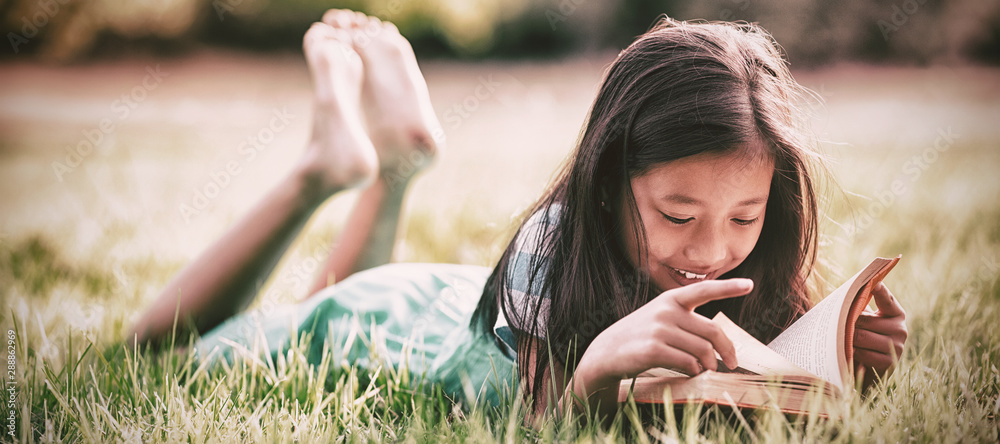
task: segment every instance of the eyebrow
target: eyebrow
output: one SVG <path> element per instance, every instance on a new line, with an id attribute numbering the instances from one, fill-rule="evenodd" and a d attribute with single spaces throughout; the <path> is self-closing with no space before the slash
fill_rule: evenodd
<path id="1" fill-rule="evenodd" d="M 702 204 L 702 202 L 692 197 L 681 194 L 675 194 L 666 195 L 663 200 L 674 203 L 690 205 L 697 205 Z M 767 196 L 759 196 L 741 201 L 736 204 L 737 207 L 741 207 L 757 205 L 766 203 L 768 198 Z"/>

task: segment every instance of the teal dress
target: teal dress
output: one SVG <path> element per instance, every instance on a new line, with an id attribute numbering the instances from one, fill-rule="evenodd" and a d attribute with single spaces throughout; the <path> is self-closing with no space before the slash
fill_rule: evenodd
<path id="1" fill-rule="evenodd" d="M 212 361 L 225 360 L 231 363 L 244 354 L 276 360 L 279 354 L 286 352 L 295 338 L 312 335 L 306 354 L 309 364 L 319 365 L 324 356 L 324 344 L 336 364 L 369 368 L 379 365 L 391 365 L 396 371 L 405 365 L 414 381 L 440 386 L 452 399 L 465 401 L 466 405 L 485 404 L 496 406 L 509 397 L 516 385 L 515 358 L 510 348 L 493 335 L 471 331 L 469 323 L 490 270 L 476 266 L 440 264 L 389 264 L 354 274 L 346 279 L 317 293 L 301 303 L 264 312 L 255 309 L 231 318 L 202 337 L 195 345 L 199 359 Z"/>

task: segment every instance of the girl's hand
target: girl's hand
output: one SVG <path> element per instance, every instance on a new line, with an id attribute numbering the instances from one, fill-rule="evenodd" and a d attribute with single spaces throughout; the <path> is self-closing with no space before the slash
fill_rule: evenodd
<path id="1" fill-rule="evenodd" d="M 737 364 L 735 348 L 719 327 L 706 318 L 694 312 L 695 308 L 710 301 L 745 295 L 754 287 L 750 279 L 729 279 L 700 282 L 664 292 L 651 301 L 612 325 L 598 335 L 587 349 L 578 367 L 573 390 L 578 394 L 592 394 L 597 390 L 612 389 L 616 401 L 619 380 L 633 377 L 649 369 L 659 367 L 675 369 L 693 375 L 703 371 L 717 369 L 716 350 L 728 368 L 735 368 Z M 602 397 L 611 397 L 611 393 L 604 393 Z M 578 387 L 581 382 L 586 387 Z"/>
<path id="2" fill-rule="evenodd" d="M 863 387 L 867 388 L 875 380 L 876 376 L 884 378 L 890 375 L 903 350 L 907 335 L 907 330 L 905 322 L 905 311 L 892 295 L 884 283 L 880 283 L 877 288 L 872 292 L 878 311 L 874 313 L 863 313 L 857 321 L 854 340 L 854 350 L 855 372 L 863 374 Z"/>

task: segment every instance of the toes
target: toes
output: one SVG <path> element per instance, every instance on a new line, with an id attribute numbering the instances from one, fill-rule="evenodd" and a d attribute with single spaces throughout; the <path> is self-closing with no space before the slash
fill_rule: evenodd
<path id="1" fill-rule="evenodd" d="M 354 12 L 349 10 L 337 9 L 332 9 L 327 11 L 324 14 L 322 21 L 330 26 L 345 29 L 350 28 L 354 19 Z"/>
<path id="2" fill-rule="evenodd" d="M 331 40 L 335 40 L 340 42 L 349 46 L 351 41 L 350 34 L 346 31 L 342 29 L 332 27 L 324 23 L 317 22 L 312 24 L 305 34 L 303 41 L 303 46 L 305 49 L 322 47 L 324 42 Z"/>
<path id="3" fill-rule="evenodd" d="M 311 69 L 325 71 L 333 66 L 346 62 L 347 67 L 353 64 L 360 66 L 361 62 L 360 56 L 352 47 L 350 34 L 345 30 L 332 27 L 323 23 L 314 23 L 306 33 L 303 40 L 303 50 L 306 56 L 307 62 Z"/>
<path id="4" fill-rule="evenodd" d="M 342 9 L 330 9 L 324 15 L 322 21 L 327 24 L 334 27 L 344 29 L 363 29 L 369 27 L 378 26 L 382 23 L 377 17 L 371 16 L 361 12 Z"/>
<path id="5" fill-rule="evenodd" d="M 344 14 L 344 10 L 334 9 L 330 9 L 325 12 L 322 18 L 322 22 L 330 26 L 339 26 L 340 17 Z"/>
<path id="6" fill-rule="evenodd" d="M 352 28 L 363 28 L 368 25 L 369 21 L 374 20 L 378 20 L 377 18 L 371 17 L 361 12 L 355 12 L 352 23 Z"/>
<path id="7" fill-rule="evenodd" d="M 323 23 L 313 23 L 304 35 L 303 44 L 304 49 L 308 50 L 310 48 L 315 47 L 328 38 L 331 28 Z"/>
<path id="8" fill-rule="evenodd" d="M 382 32 L 385 28 L 384 24 L 379 18 L 359 12 L 355 12 L 352 24 L 352 40 L 356 49 L 360 49 L 366 46 Z"/>
<path id="9" fill-rule="evenodd" d="M 360 12 L 343 9 L 330 9 L 323 14 L 322 22 L 329 27 L 338 32 L 335 37 L 346 43 L 352 43 L 358 51 L 383 33 L 388 32 L 390 36 L 399 34 L 397 27 L 390 22 L 384 22 L 377 17 Z"/>

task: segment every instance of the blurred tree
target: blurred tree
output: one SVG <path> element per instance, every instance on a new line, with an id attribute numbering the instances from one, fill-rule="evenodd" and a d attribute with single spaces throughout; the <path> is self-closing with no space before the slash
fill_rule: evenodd
<path id="1" fill-rule="evenodd" d="M 1000 42 L 995 31 L 1000 23 L 1000 2 L 992 0 L 845 0 L 834 2 L 811 0 L 787 0 L 780 2 L 767 2 L 760 0 L 703 0 L 690 2 L 682 9 L 684 18 L 702 18 L 710 20 L 743 20 L 759 23 L 773 34 L 796 64 L 814 65 L 844 60 L 861 60 L 873 62 L 906 62 L 923 64 L 937 59 L 949 61 L 965 58 L 983 61 L 990 61 L 977 48 L 995 47 Z"/>
<path id="2" fill-rule="evenodd" d="M 663 14 L 678 19 L 683 19 L 682 12 L 685 2 L 673 0 L 618 0 L 619 5 L 615 20 L 611 21 L 613 28 L 609 30 L 609 40 L 615 47 L 624 47 L 633 41 L 636 37 L 651 28 Z"/>
<path id="3" fill-rule="evenodd" d="M 255 50 L 298 49 L 305 29 L 328 8 L 356 9 L 395 22 L 422 55 L 481 57 L 547 55 L 576 50 L 624 46 L 650 27 L 663 12 L 678 19 L 741 20 L 757 22 L 774 34 L 796 65 L 813 65 L 845 60 L 916 63 L 969 59 L 995 63 L 1000 61 L 1000 0 L 633 0 L 169 0 L 88 0 L 0 0 L 0 29 L 8 40 L 7 56 L 34 56 L 46 60 L 67 61 L 107 52 L 124 52 L 123 48 L 182 49 L 197 44 L 236 46 Z"/>
<path id="4" fill-rule="evenodd" d="M 168 40 L 179 38 L 191 29 L 201 9 L 203 0 L 171 0 L 124 2 L 109 0 L 6 0 L 0 7 L 0 29 L 7 38 L 12 54 L 31 53 L 48 60 L 66 61 L 88 53 L 101 34 L 111 34 L 126 40 L 136 40 L 150 37 Z"/>

